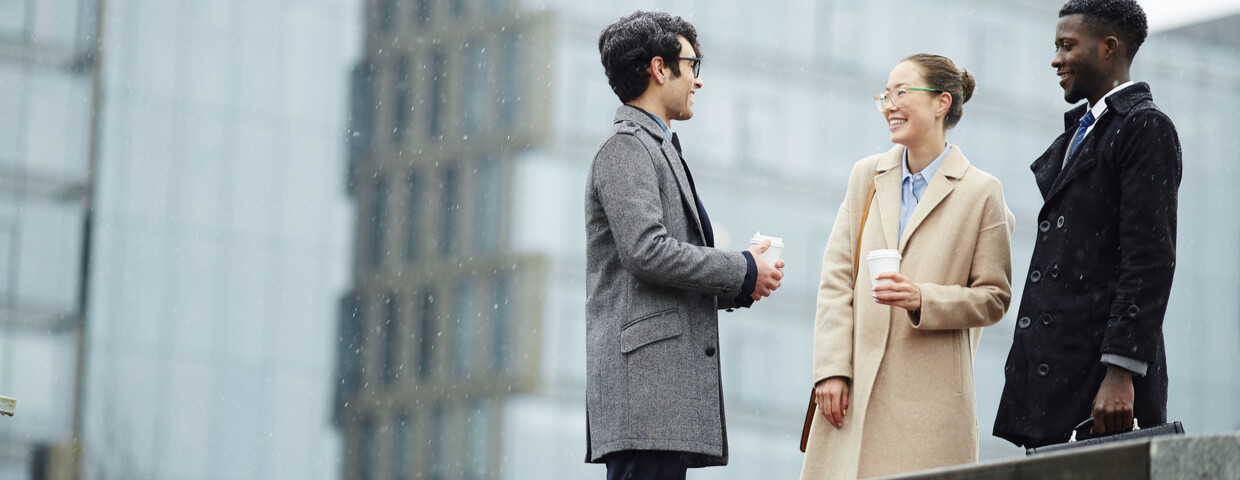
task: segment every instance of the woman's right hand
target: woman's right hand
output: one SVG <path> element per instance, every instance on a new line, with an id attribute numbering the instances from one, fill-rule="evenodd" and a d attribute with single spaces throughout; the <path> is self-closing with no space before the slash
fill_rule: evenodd
<path id="1" fill-rule="evenodd" d="M 815 386 L 815 399 L 823 416 L 837 429 L 843 427 L 843 420 L 848 407 L 849 389 L 847 378 L 840 376 L 834 376 L 821 381 Z"/>

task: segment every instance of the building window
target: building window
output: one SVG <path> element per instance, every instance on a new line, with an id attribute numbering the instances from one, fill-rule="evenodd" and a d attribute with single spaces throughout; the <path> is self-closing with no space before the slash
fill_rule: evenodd
<path id="1" fill-rule="evenodd" d="M 421 295 L 419 302 L 418 354 L 417 368 L 419 380 L 429 379 L 433 373 L 434 345 L 435 333 L 434 298 L 431 292 L 428 290 Z"/>
<path id="2" fill-rule="evenodd" d="M 519 71 L 521 48 L 521 38 L 514 32 L 510 31 L 502 37 L 499 59 L 499 73 L 496 80 L 499 92 L 499 122 L 502 129 L 512 131 L 516 126 L 517 111 L 519 99 L 519 83 L 521 75 Z"/>
<path id="3" fill-rule="evenodd" d="M 508 277 L 501 274 L 492 278 L 492 321 L 491 354 L 489 370 L 497 375 L 505 375 L 509 368 L 511 344 L 513 340 L 509 336 L 512 330 L 509 323 L 515 316 L 510 312 L 516 303 L 511 300 L 512 288 L 512 280 Z"/>
<path id="4" fill-rule="evenodd" d="M 383 334 L 383 361 L 382 370 L 384 385 L 390 385 L 398 379 L 402 366 L 400 361 L 399 328 L 400 324 L 398 298 L 394 291 L 383 298 L 384 323 L 380 327 Z"/>
<path id="5" fill-rule="evenodd" d="M 408 116 L 411 111 L 409 99 L 412 88 L 409 73 L 407 55 L 400 55 L 397 65 L 394 85 L 395 89 L 393 112 L 392 142 L 398 145 L 403 141 L 408 122 Z"/>
<path id="6" fill-rule="evenodd" d="M 341 301 L 339 321 L 339 338 L 337 359 L 339 376 L 339 389 L 338 396 L 355 393 L 360 383 L 361 367 L 361 345 L 363 317 L 362 305 L 355 294 L 348 294 Z"/>
<path id="7" fill-rule="evenodd" d="M 483 480 L 489 478 L 491 451 L 491 402 L 486 398 L 475 398 L 470 402 L 466 428 L 469 434 L 465 451 L 465 478 L 471 480 Z"/>
<path id="8" fill-rule="evenodd" d="M 414 11 L 415 19 L 419 25 L 425 25 L 429 22 L 430 14 L 430 0 L 416 0 L 414 7 Z"/>
<path id="9" fill-rule="evenodd" d="M 448 445 L 452 440 L 449 436 L 447 410 L 441 405 L 435 405 L 431 410 L 431 426 L 430 435 L 428 439 L 430 472 L 429 479 L 434 480 L 442 480 L 447 478 L 452 461 L 448 455 L 449 450 Z"/>
<path id="10" fill-rule="evenodd" d="M 435 140 L 443 135 L 445 130 L 445 113 L 447 106 L 447 60 L 445 55 L 440 49 L 436 49 L 431 57 L 431 84 L 429 118 L 429 136 Z"/>
<path id="11" fill-rule="evenodd" d="M 406 187 L 407 185 L 406 196 L 405 243 L 404 256 L 407 261 L 412 261 L 418 259 L 422 246 L 420 237 L 423 233 L 420 229 L 422 225 L 420 212 L 422 208 L 422 179 L 418 172 L 411 172 L 407 178 Z"/>
<path id="12" fill-rule="evenodd" d="M 482 131 L 487 114 L 487 107 L 490 103 L 490 98 L 486 84 L 489 77 L 485 54 L 485 45 L 481 38 L 473 38 L 463 47 L 466 64 L 463 72 L 465 87 L 464 91 L 469 93 L 463 96 L 464 106 L 463 116 L 464 129 L 467 134 L 472 135 Z"/>
<path id="13" fill-rule="evenodd" d="M 378 13 L 379 30 L 382 32 L 389 32 L 393 29 L 394 23 L 394 15 L 397 0 L 379 0 Z"/>
<path id="14" fill-rule="evenodd" d="M 368 255 L 371 268 L 378 269 L 386 255 L 384 238 L 386 229 L 386 218 L 387 214 L 386 207 L 388 192 L 387 184 L 383 178 L 379 177 L 375 181 L 374 195 L 371 213 L 371 229 L 369 237 L 370 242 Z"/>
<path id="15" fill-rule="evenodd" d="M 442 254 L 449 256 L 456 254 L 459 250 L 456 244 L 457 234 L 457 227 L 459 222 L 460 208 L 460 180 L 459 167 L 452 165 L 443 169 L 442 194 L 443 207 L 439 249 Z"/>
<path id="16" fill-rule="evenodd" d="M 412 416 L 408 414 L 399 414 L 396 419 L 396 431 L 392 454 L 392 478 L 399 480 L 411 480 L 415 478 L 414 461 L 414 452 L 413 448 L 415 431 Z"/>
<path id="17" fill-rule="evenodd" d="M 458 377 L 464 377 L 474 370 L 472 358 L 476 348 L 475 341 L 479 333 L 479 313 L 476 308 L 476 287 L 470 279 L 457 280 L 454 290 L 456 303 L 455 308 L 455 322 L 452 335 L 453 341 L 452 349 L 453 371 Z"/>
<path id="18" fill-rule="evenodd" d="M 376 478 L 374 467 L 378 458 L 378 432 L 373 419 L 371 416 L 365 416 L 361 421 L 359 430 L 360 442 L 360 454 L 358 464 L 358 478 L 365 480 Z"/>
<path id="19" fill-rule="evenodd" d="M 348 144 L 350 156 L 350 168 L 356 168 L 355 165 L 369 152 L 371 134 L 373 126 L 374 111 L 376 107 L 373 94 L 373 64 L 363 61 L 363 63 L 354 68 L 352 74 L 352 95 L 351 114 L 348 121 L 349 127 Z M 347 178 L 352 181 L 352 174 Z"/>
<path id="20" fill-rule="evenodd" d="M 475 226 L 472 236 L 475 242 L 474 248 L 480 253 L 491 254 L 498 252 L 499 248 L 500 235 L 504 218 L 501 198 L 503 194 L 502 169 L 502 163 L 498 157 L 488 156 L 481 161 L 476 176 L 477 186 L 475 190 L 477 194 L 475 221 Z"/>

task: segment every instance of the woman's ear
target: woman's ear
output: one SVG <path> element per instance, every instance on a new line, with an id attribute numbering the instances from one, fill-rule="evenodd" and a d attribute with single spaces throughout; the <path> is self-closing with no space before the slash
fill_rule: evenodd
<path id="1" fill-rule="evenodd" d="M 951 106 L 954 100 L 952 96 L 949 92 L 941 92 L 938 97 L 937 107 L 935 113 L 936 118 L 945 117 Z"/>

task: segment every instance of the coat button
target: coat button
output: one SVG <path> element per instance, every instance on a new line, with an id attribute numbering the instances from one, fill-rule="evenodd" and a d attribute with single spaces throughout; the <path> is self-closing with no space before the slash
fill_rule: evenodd
<path id="1" fill-rule="evenodd" d="M 1045 232 L 1049 231 L 1050 227 L 1050 223 L 1049 220 L 1043 220 L 1039 225 L 1039 229 L 1041 232 Z"/>
<path id="2" fill-rule="evenodd" d="M 1021 317 L 1018 321 L 1018 326 L 1023 329 L 1029 327 L 1031 323 L 1032 323 L 1030 318 L 1028 317 Z"/>
<path id="3" fill-rule="evenodd" d="M 1049 271 L 1050 278 L 1055 280 L 1059 279 L 1060 275 L 1060 271 L 1058 266 L 1057 265 L 1053 265 Z"/>
<path id="4" fill-rule="evenodd" d="M 705 354 L 709 357 L 714 355 L 716 353 L 716 349 L 713 347 L 707 347 L 705 350 Z"/>
<path id="5" fill-rule="evenodd" d="M 1040 364 L 1037 368 L 1037 374 L 1041 377 L 1045 377 L 1049 375 L 1050 367 L 1046 364 Z"/>
<path id="6" fill-rule="evenodd" d="M 1053 321 L 1053 319 L 1051 315 L 1047 314 L 1043 314 L 1040 316 L 1040 320 L 1043 325 L 1049 326 Z"/>
<path id="7" fill-rule="evenodd" d="M 1128 306 L 1127 313 L 1128 317 L 1132 318 L 1136 318 L 1140 313 L 1140 309 L 1136 304 Z"/>
<path id="8" fill-rule="evenodd" d="M 1031 282 L 1036 283 L 1040 282 L 1042 275 L 1040 271 L 1038 270 L 1034 270 L 1030 273 L 1030 277 L 1029 277 Z"/>
<path id="9" fill-rule="evenodd" d="M 1059 216 L 1056 222 L 1057 229 L 1058 228 L 1062 228 L 1065 222 L 1065 218 L 1063 216 Z"/>

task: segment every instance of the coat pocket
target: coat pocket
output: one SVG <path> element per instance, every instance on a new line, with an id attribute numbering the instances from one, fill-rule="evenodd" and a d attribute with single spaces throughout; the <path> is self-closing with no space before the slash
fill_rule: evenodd
<path id="1" fill-rule="evenodd" d="M 677 309 L 671 309 L 645 316 L 631 322 L 622 329 L 620 337 L 621 347 L 621 352 L 626 354 L 652 343 L 682 335 L 682 326 Z"/>

